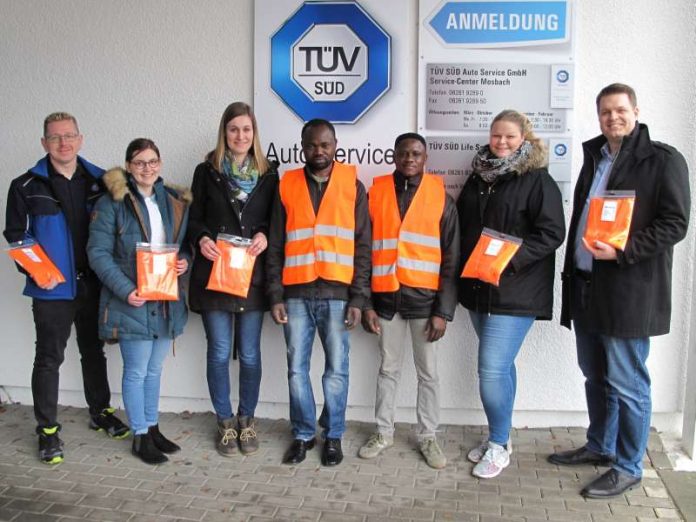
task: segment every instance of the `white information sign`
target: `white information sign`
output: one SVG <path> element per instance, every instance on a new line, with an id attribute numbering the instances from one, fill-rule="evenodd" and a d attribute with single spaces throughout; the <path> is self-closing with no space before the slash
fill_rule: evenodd
<path id="1" fill-rule="evenodd" d="M 418 129 L 429 141 L 428 169 L 444 175 L 447 188 L 456 197 L 470 171 L 471 161 L 478 147 L 488 142 L 488 132 L 492 119 L 504 109 L 514 109 L 526 114 L 532 120 L 536 134 L 549 145 L 549 172 L 559 184 L 566 199 L 570 197 L 572 138 L 572 111 L 574 100 L 574 39 L 573 0 L 419 0 L 419 64 Z"/>

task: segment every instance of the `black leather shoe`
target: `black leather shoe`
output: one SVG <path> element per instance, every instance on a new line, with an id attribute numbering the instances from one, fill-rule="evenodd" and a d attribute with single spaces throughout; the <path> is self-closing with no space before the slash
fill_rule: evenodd
<path id="1" fill-rule="evenodd" d="M 614 460 L 612 457 L 599 454 L 583 446 L 581 448 L 554 453 L 547 457 L 548 462 L 559 465 L 575 465 L 590 464 L 600 466 L 607 466 L 612 464 Z"/>
<path id="2" fill-rule="evenodd" d="M 180 446 L 165 437 L 160 431 L 158 425 L 148 427 L 148 432 L 151 437 L 154 444 L 162 453 L 168 454 L 172 454 L 181 450 Z"/>
<path id="3" fill-rule="evenodd" d="M 283 464 L 299 464 L 305 460 L 307 451 L 313 449 L 315 445 L 315 440 L 313 437 L 310 441 L 306 441 L 299 439 L 295 439 L 284 455 L 283 460 Z"/>
<path id="4" fill-rule="evenodd" d="M 591 498 L 598 499 L 612 497 L 620 495 L 626 491 L 631 489 L 641 482 L 641 478 L 632 476 L 612 468 L 595 480 L 586 486 L 581 491 L 581 495 L 586 498 Z"/>
<path id="5" fill-rule="evenodd" d="M 341 439 L 327 438 L 325 441 L 321 457 L 321 461 L 324 466 L 334 466 L 340 464 L 343 459 L 343 454 L 341 444 Z"/>

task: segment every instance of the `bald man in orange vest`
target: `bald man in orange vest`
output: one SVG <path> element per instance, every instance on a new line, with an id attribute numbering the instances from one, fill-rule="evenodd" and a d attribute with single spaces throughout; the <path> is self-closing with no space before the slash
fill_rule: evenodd
<path id="1" fill-rule="evenodd" d="M 441 178 L 424 172 L 427 155 L 426 140 L 418 134 L 406 132 L 395 139 L 395 173 L 374 178 L 369 194 L 369 209 L 373 230 L 372 253 L 372 299 L 364 311 L 363 324 L 366 330 L 379 336 L 381 363 L 377 380 L 376 408 L 377 430 L 359 450 L 359 456 L 367 459 L 375 457 L 393 444 L 396 395 L 405 353 L 407 329 L 411 332 L 413 356 L 418 379 L 417 411 L 419 449 L 429 466 L 438 469 L 446 466 L 446 458 L 435 438 L 439 420 L 439 384 L 437 366 L 437 342 L 445 333 L 447 321 L 452 321 L 457 301 L 457 273 L 459 253 L 459 229 L 456 204 L 446 192 Z"/>

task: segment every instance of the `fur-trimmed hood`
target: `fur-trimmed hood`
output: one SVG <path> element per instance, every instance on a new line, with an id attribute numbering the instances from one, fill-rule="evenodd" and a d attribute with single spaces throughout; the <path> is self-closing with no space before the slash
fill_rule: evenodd
<path id="1" fill-rule="evenodd" d="M 129 184 L 129 175 L 122 167 L 115 167 L 110 169 L 103 175 L 102 180 L 109 193 L 114 201 L 123 201 L 127 194 L 132 194 L 131 188 Z M 170 184 L 164 184 L 169 193 L 188 205 L 194 200 L 190 189 L 182 186 Z M 161 182 L 161 178 L 157 182 Z"/>
<path id="2" fill-rule="evenodd" d="M 537 140 L 535 141 L 531 141 L 532 149 L 526 161 L 520 164 L 516 175 L 523 175 L 527 172 L 548 166 L 548 157 L 546 148 L 541 140 Z"/>

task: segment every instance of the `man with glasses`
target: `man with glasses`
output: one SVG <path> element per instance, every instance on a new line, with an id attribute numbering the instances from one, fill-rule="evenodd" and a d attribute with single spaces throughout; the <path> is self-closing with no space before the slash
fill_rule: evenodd
<path id="1" fill-rule="evenodd" d="M 77 156 L 83 141 L 75 118 L 69 114 L 60 112 L 51 114 L 44 119 L 44 135 L 41 142 L 47 155 L 11 183 L 7 200 L 5 237 L 10 242 L 32 240 L 39 244 L 65 278 L 64 284 L 52 279 L 47 284 L 39 284 L 27 274 L 24 294 L 31 297 L 37 339 L 32 378 L 32 390 L 39 443 L 39 458 L 44 463 L 54 465 L 63 461 L 63 445 L 58 435 L 61 427 L 57 420 L 57 407 L 59 383 L 59 370 L 73 323 L 75 324 L 81 360 L 85 398 L 89 407 L 91 429 L 105 432 L 113 438 L 125 438 L 130 430 L 112 412 L 103 343 L 98 336 L 98 309 L 100 282 L 89 268 L 86 250 L 90 213 L 93 205 L 103 192 L 101 177 L 104 170 Z"/>

